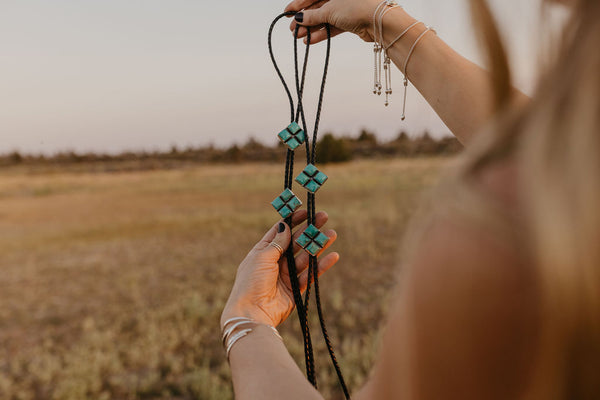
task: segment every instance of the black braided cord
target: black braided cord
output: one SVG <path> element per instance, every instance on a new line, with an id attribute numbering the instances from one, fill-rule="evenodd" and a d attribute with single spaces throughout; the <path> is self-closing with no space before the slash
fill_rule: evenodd
<path id="1" fill-rule="evenodd" d="M 308 325 L 307 314 L 303 303 L 298 280 L 294 254 L 293 245 L 289 245 L 285 254 L 287 261 L 289 278 L 291 283 L 292 291 L 300 323 L 304 343 L 305 363 L 307 378 L 315 388 L 317 386 L 314 368 L 314 359 L 311 339 Z M 293 12 L 288 12 L 280 15 L 273 21 L 269 29 L 268 38 L 268 47 L 272 62 L 286 92 L 290 106 L 290 122 L 297 122 L 299 113 L 294 111 L 294 104 L 292 96 L 288 86 L 281 72 L 275 59 L 272 47 L 272 32 L 277 22 L 283 17 L 293 15 Z M 293 180 L 294 151 L 287 149 L 286 164 L 284 185 L 284 189 L 291 189 Z M 291 228 L 292 224 L 291 216 L 284 220 Z"/>
<path id="2" fill-rule="evenodd" d="M 288 265 L 288 269 L 293 295 L 304 340 L 305 362 L 307 374 L 307 378 L 315 388 L 317 387 L 312 344 L 309 327 L 308 312 L 311 285 L 314 281 L 315 300 L 321 329 L 330 357 L 346 399 L 350 400 L 350 396 L 326 328 L 321 302 L 318 277 L 318 261 L 316 256 L 309 255 L 308 282 L 304 300 L 301 295 L 295 262 L 293 243 L 287 249 L 285 253 Z M 315 164 L 316 158 L 316 145 L 329 63 L 331 42 L 331 33 L 330 26 L 326 23 L 327 41 L 326 55 L 312 138 L 310 141 L 302 101 L 311 38 L 310 29 L 307 33 L 307 41 L 301 77 L 299 72 L 297 44 L 299 25 L 296 26 L 294 37 L 294 59 L 297 106 L 295 111 L 292 95 L 275 59 L 272 46 L 272 33 L 276 24 L 281 18 L 294 15 L 296 12 L 290 11 L 278 15 L 270 26 L 268 34 L 268 47 L 272 62 L 286 92 L 290 105 L 291 122 L 297 122 L 301 119 L 303 130 L 307 136 L 305 141 L 307 163 Z M 284 188 L 291 189 L 293 180 L 294 151 L 287 149 Z M 316 224 L 316 213 L 315 194 L 308 192 L 307 196 L 308 224 Z M 291 227 L 291 216 L 284 220 Z"/>

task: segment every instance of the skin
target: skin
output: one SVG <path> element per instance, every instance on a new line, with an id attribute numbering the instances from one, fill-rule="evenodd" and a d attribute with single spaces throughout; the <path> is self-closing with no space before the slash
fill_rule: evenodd
<path id="1" fill-rule="evenodd" d="M 452 132 L 463 144 L 467 144 L 476 132 L 480 130 L 493 114 L 493 99 L 488 72 L 457 53 L 432 32 L 428 32 L 421 40 L 411 56 L 407 69 L 407 75 L 410 81 L 424 97 Z M 296 11 L 304 9 L 304 17 L 299 36 L 305 38 L 309 26 L 311 30 L 311 43 L 317 43 L 326 39 L 326 32 L 321 28 L 325 22 L 333 26 L 331 34 L 336 35 L 346 32 L 354 33 L 366 42 L 374 41 L 373 13 L 381 1 L 377 0 L 336 0 L 322 1 L 311 5 L 312 0 L 295 0 L 286 7 L 286 11 Z M 383 22 L 383 42 L 386 46 L 416 20 L 401 8 L 395 8 L 384 15 Z M 420 34 L 427 28 L 421 23 L 414 27 L 388 50 L 389 57 L 399 70 L 403 72 L 406 58 L 412 45 Z M 518 102 L 527 102 L 527 97 L 515 89 L 514 100 Z M 290 27 L 293 32 L 297 23 L 293 21 Z M 400 93 L 400 86 L 396 84 L 396 93 Z"/>
<path id="2" fill-rule="evenodd" d="M 286 319 L 294 309 L 294 303 L 288 271 L 287 262 L 276 247 L 270 246 L 270 242 L 275 242 L 286 250 L 290 243 L 290 229 L 286 226 L 285 231 L 278 233 L 279 222 L 277 222 L 254 247 L 238 267 L 235 283 L 221 318 L 221 327 L 228 318 L 241 316 L 251 318 L 261 323 L 273 326 L 277 326 Z M 292 227 L 302 226 L 294 233 L 292 241 L 294 247 L 296 266 L 299 275 L 300 287 L 302 294 L 306 290 L 308 278 L 308 269 L 309 256 L 305 251 L 301 251 L 295 241 L 308 225 L 304 222 L 308 216 L 306 210 L 299 210 L 292 215 Z M 333 252 L 320 258 L 318 266 L 319 275 L 331 268 L 339 259 L 339 253 Z M 324 211 L 316 214 L 315 226 L 320 229 L 324 226 L 328 219 L 328 215 Z M 321 253 L 330 247 L 338 237 L 335 230 L 326 230 L 322 232 L 330 238 Z"/>
<path id="3" fill-rule="evenodd" d="M 505 238 L 499 239 L 493 232 L 461 216 L 449 214 L 434 221 L 419 239 L 409 264 L 402 266 L 403 275 L 397 290 L 373 370 L 367 383 L 352 395 L 352 399 L 436 399 L 502 399 L 535 398 L 535 393 L 528 393 L 526 383 L 531 372 L 539 325 L 535 276 L 520 251 L 520 242 Z M 237 342 L 229 354 L 236 399 L 323 399 L 308 382 L 283 344 L 264 324 L 276 326 L 287 318 L 293 309 L 287 266 L 277 249 L 269 244 L 273 241 L 285 249 L 290 243 L 293 229 L 305 222 L 306 211 L 297 211 L 293 217 L 293 226 L 277 232 L 278 223 L 272 227 L 250 252 L 239 268 L 234 286 L 221 318 L 221 325 L 230 318 L 244 316 L 258 321 L 251 333 Z M 435 35 L 426 34 L 410 60 L 409 77 L 456 136 L 465 143 L 491 118 L 491 97 L 488 73 L 457 54 Z M 334 35 L 350 31 L 366 41 L 373 41 L 372 17 L 379 0 L 340 0 L 318 1 L 295 0 L 286 7 L 286 11 L 304 11 L 303 25 L 312 27 L 312 43 L 326 39 L 322 24 L 330 23 Z M 482 192 L 496 198 L 517 222 L 520 209 L 516 185 L 517 173 L 509 161 L 489 168 L 478 179 Z M 414 21 L 403 9 L 393 9 L 384 17 L 384 43 L 388 43 Z M 418 25 L 388 50 L 393 62 L 401 68 L 409 48 L 425 26 Z M 302 289 L 306 289 L 308 257 L 301 250 L 296 256 Z M 331 268 L 339 259 L 338 253 L 331 253 L 319 260 L 319 275 Z M 327 215 L 319 212 L 316 225 L 321 229 L 327 221 Z M 337 236 L 334 230 L 326 230 L 330 246 Z M 515 101 L 527 101 L 523 95 L 515 91 Z M 294 238 L 303 230 L 304 226 L 295 231 Z M 306 36 L 306 27 L 299 33 Z"/>

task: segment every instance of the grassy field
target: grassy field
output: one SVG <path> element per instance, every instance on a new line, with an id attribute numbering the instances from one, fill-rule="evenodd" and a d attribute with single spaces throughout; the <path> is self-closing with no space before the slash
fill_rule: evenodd
<path id="1" fill-rule="evenodd" d="M 247 165 L 200 166 L 186 169 L 125 173 L 35 172 L 15 168 L 0 170 L 0 399 L 232 399 L 228 366 L 220 346 L 218 321 L 237 267 L 247 251 L 278 218 L 269 203 L 282 189 L 283 165 L 251 164 Z M 329 330 L 350 387 L 355 389 L 362 383 L 370 365 L 395 275 L 397 251 L 406 223 L 417 206 L 419 193 L 434 183 L 440 170 L 450 162 L 444 158 L 421 158 L 361 162 L 323 167 L 330 179 L 317 196 L 318 207 L 331 215 L 328 227 L 338 230 L 339 238 L 333 247 L 342 257 L 338 265 L 322 279 L 322 295 Z M 341 398 L 316 323 L 313 327 L 320 390 L 330 399 Z M 302 362 L 302 349 L 295 313 L 280 329 L 287 345 L 296 359 Z"/>

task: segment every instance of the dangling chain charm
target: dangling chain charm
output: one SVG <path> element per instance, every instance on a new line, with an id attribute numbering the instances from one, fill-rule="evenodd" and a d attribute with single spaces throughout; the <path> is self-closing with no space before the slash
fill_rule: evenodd
<path id="1" fill-rule="evenodd" d="M 387 50 L 403 37 L 414 27 L 421 23 L 418 21 L 414 22 L 405 29 L 386 46 L 383 42 L 383 19 L 386 13 L 395 8 L 400 7 L 395 0 L 384 0 L 376 7 L 373 17 L 374 60 L 374 80 L 373 93 L 380 96 L 382 92 L 382 67 L 385 83 L 385 106 L 389 106 L 390 98 L 392 93 L 391 64 L 391 60 L 387 52 Z M 417 45 L 427 32 L 431 31 L 435 33 L 435 30 L 427 26 L 425 30 L 418 36 L 409 51 L 404 63 L 404 67 L 402 71 L 404 76 L 403 83 L 404 87 L 402 111 L 401 119 L 404 121 L 406 117 L 406 103 L 408 87 L 408 78 L 407 71 L 408 63 Z"/>
<path id="2" fill-rule="evenodd" d="M 403 81 L 404 87 L 403 106 L 401 118 L 402 121 L 404 121 L 406 117 L 405 115 L 406 107 L 407 92 L 408 84 L 408 80 L 406 76 L 405 76 Z"/>
<path id="3" fill-rule="evenodd" d="M 413 53 L 416 47 L 420 41 L 427 33 L 431 31 L 431 32 L 436 33 L 434 29 L 427 25 L 426 28 L 416 39 L 409 51 L 405 61 L 403 70 L 404 80 L 404 93 L 403 106 L 403 110 L 401 118 L 404 122 L 405 118 L 406 103 L 408 84 L 408 75 L 407 70 L 408 64 Z M 404 34 L 413 26 L 418 23 L 415 23 L 405 30 Z"/>
<path id="4" fill-rule="evenodd" d="M 389 97 L 392 93 L 391 82 L 391 62 L 390 58 L 389 58 L 386 53 L 384 61 L 385 81 L 386 88 L 385 93 L 386 95 L 385 106 L 389 106 Z"/>
<path id="5" fill-rule="evenodd" d="M 383 0 L 378 6 L 375 11 L 373 18 L 374 50 L 374 86 L 373 93 L 377 95 L 381 95 L 383 87 L 381 82 L 382 78 L 382 67 L 385 81 L 385 90 L 386 98 L 385 105 L 389 105 L 389 96 L 392 92 L 391 87 L 391 62 L 386 51 L 388 49 L 383 46 L 383 18 L 387 12 L 395 8 L 402 7 L 397 4 L 395 0 Z"/>
<path id="6" fill-rule="evenodd" d="M 380 77 L 379 79 L 378 73 L 379 69 L 378 68 L 378 60 L 382 49 L 380 45 L 376 42 L 374 45 L 374 81 L 373 94 L 380 94 L 381 90 Z"/>

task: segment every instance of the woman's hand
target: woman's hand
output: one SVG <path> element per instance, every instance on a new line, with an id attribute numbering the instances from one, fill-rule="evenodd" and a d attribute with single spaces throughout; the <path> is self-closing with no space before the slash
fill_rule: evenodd
<path id="1" fill-rule="evenodd" d="M 238 267 L 236 278 L 232 291 L 221 317 L 221 328 L 228 319 L 235 317 L 247 317 L 268 325 L 277 326 L 287 318 L 294 309 L 294 303 L 286 258 L 270 243 L 275 242 L 285 250 L 290 245 L 291 230 L 284 222 L 277 222 L 254 247 Z M 308 225 L 304 224 L 292 237 L 300 288 L 303 293 L 306 289 L 308 284 L 308 270 L 309 254 L 298 246 L 295 241 Z M 318 265 L 319 276 L 334 265 L 339 259 L 339 254 L 334 252 L 320 259 Z M 296 226 L 306 220 L 307 216 L 306 210 L 301 210 L 294 213 L 292 217 L 292 226 Z M 321 228 L 327 221 L 328 217 L 326 213 L 320 212 L 316 214 L 315 226 Z M 336 240 L 337 234 L 333 229 L 323 232 L 330 238 L 323 250 L 330 246 Z"/>
<path id="2" fill-rule="evenodd" d="M 299 11 L 304 10 L 301 25 L 304 26 L 299 29 L 298 37 L 305 37 L 307 33 L 305 26 L 311 27 L 311 43 L 317 43 L 326 39 L 327 37 L 326 31 L 322 29 L 327 22 L 331 27 L 331 35 L 334 36 L 344 32 L 350 32 L 355 34 L 365 41 L 369 42 L 373 42 L 372 29 L 374 12 L 381 0 L 295 0 L 287 5 L 284 11 Z M 294 20 L 291 25 L 291 31 L 295 30 L 297 22 Z"/>

